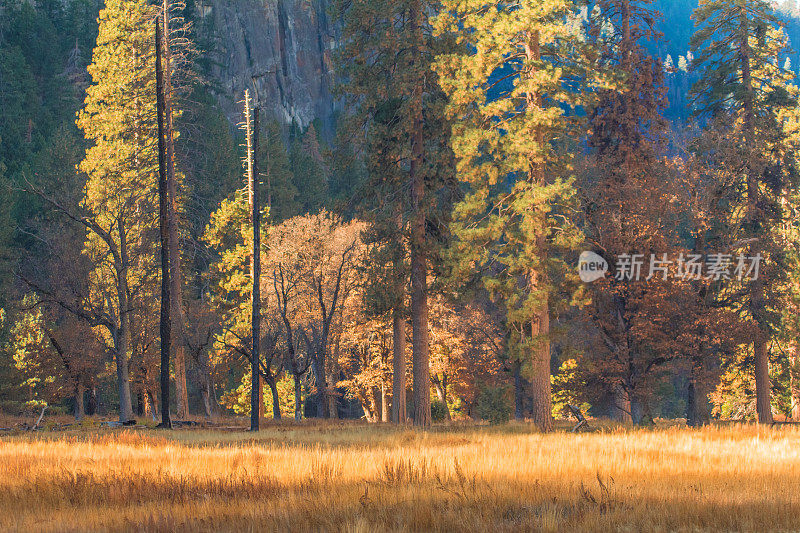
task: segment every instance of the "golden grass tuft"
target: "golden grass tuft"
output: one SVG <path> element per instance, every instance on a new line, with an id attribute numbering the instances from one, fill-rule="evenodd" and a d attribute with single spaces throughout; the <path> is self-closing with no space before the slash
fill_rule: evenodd
<path id="1" fill-rule="evenodd" d="M 153 531 L 409 531 L 718 531 L 800 530 L 800 432 L 792 428 L 773 429 L 750 426 L 714 427 L 697 431 L 678 428 L 542 435 L 518 424 L 502 428 L 441 428 L 421 433 L 384 426 L 331 424 L 270 427 L 256 435 L 243 432 L 127 430 L 16 435 L 0 439 L 0 531 L 75 531 L 98 530 Z"/>

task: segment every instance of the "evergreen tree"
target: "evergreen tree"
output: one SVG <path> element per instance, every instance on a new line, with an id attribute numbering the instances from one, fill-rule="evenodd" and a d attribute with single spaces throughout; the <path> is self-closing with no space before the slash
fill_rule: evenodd
<path id="1" fill-rule="evenodd" d="M 297 190 L 297 197 L 301 203 L 300 212 L 305 213 L 313 213 L 323 207 L 329 194 L 326 172 L 323 156 L 315 128 L 312 123 L 303 135 L 297 134 L 292 136 L 290 154 L 291 171 L 294 184 Z"/>
<path id="2" fill-rule="evenodd" d="M 156 11 L 146 0 L 109 0 L 100 15 L 100 28 L 89 71 L 93 84 L 88 88 L 84 109 L 79 113 L 78 124 L 92 144 L 79 168 L 88 175 L 83 205 L 90 215 L 82 220 L 89 230 L 85 249 L 97 265 L 91 276 L 94 289 L 93 300 L 100 306 L 116 363 L 120 403 L 120 418 L 123 423 L 132 417 L 129 370 L 134 319 L 137 298 L 148 283 L 152 286 L 155 260 L 152 243 L 156 219 L 157 149 L 154 141 L 157 137 L 155 106 L 156 95 L 152 25 Z"/>
<path id="3" fill-rule="evenodd" d="M 447 212 L 448 196 L 447 186 L 452 183 L 452 156 L 447 142 L 448 134 L 442 111 L 443 96 L 431 67 L 436 51 L 448 46 L 448 40 L 435 39 L 427 16 L 439 9 L 438 3 L 419 0 L 406 0 L 399 2 L 358 0 L 339 4 L 345 18 L 344 41 L 339 60 L 344 69 L 346 82 L 341 88 L 350 98 L 356 109 L 349 132 L 366 150 L 365 162 L 369 172 L 360 208 L 376 226 L 392 230 L 382 243 L 396 248 L 391 255 L 394 265 L 390 278 L 396 347 L 394 353 L 396 375 L 403 370 L 405 318 L 403 305 L 406 288 L 406 275 L 410 276 L 410 307 L 412 336 L 414 425 L 425 426 L 430 425 L 430 356 L 428 314 L 429 273 L 438 246 L 436 233 L 444 233 L 443 214 Z M 409 256 L 408 271 L 402 263 L 406 248 Z"/>
<path id="4" fill-rule="evenodd" d="M 530 378 L 533 401 L 532 419 L 544 431 L 552 430 L 550 325 L 551 307 L 557 306 L 557 272 L 566 270 L 561 251 L 578 246 L 580 236 L 572 218 L 562 210 L 575 198 L 574 182 L 569 176 L 564 147 L 569 144 L 569 122 L 563 110 L 578 103 L 578 95 L 565 87 L 573 75 L 570 41 L 580 40 L 572 1 L 554 0 L 533 3 L 485 5 L 479 2 L 446 0 L 435 25 L 442 34 L 454 34 L 459 51 L 438 56 L 436 67 L 442 87 L 450 98 L 449 112 L 455 120 L 452 143 L 457 160 L 457 175 L 467 186 L 466 198 L 456 206 L 452 255 L 456 273 L 479 270 L 485 287 L 506 306 L 509 347 L 515 359 L 524 363 Z"/>
<path id="5" fill-rule="evenodd" d="M 795 74 L 780 69 L 781 60 L 788 52 L 786 37 L 769 3 L 764 0 L 702 0 L 694 15 L 698 28 L 691 42 L 696 56 L 695 67 L 701 69 L 701 77 L 692 90 L 698 112 L 714 118 L 727 117 L 731 129 L 726 141 L 738 150 L 720 149 L 730 155 L 723 168 L 735 178 L 734 185 L 741 195 L 730 208 L 731 226 L 738 237 L 748 243 L 748 256 L 764 258 L 762 267 L 756 279 L 748 280 L 745 296 L 742 301 L 743 320 L 752 320 L 756 326 L 753 345 L 758 418 L 761 423 L 772 423 L 769 365 L 769 347 L 779 320 L 775 307 L 780 300 L 783 274 L 779 265 L 783 264 L 784 250 L 776 231 L 786 219 L 787 213 L 782 203 L 785 193 L 796 185 L 797 167 L 794 157 L 795 139 L 791 138 L 787 126 L 796 123 L 797 91 L 793 84 Z"/>
<path id="6" fill-rule="evenodd" d="M 278 223 L 297 215 L 302 211 L 299 195 L 292 172 L 292 163 L 284 143 L 280 125 L 275 121 L 270 121 L 262 130 L 259 140 L 259 172 L 264 181 L 264 198 L 265 208 L 269 209 L 271 223 Z"/>

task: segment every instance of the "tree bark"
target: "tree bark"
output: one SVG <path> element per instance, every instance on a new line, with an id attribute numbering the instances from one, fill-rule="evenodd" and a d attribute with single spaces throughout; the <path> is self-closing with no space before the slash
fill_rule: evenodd
<path id="1" fill-rule="evenodd" d="M 532 419 L 542 432 L 551 432 L 553 428 L 552 409 L 552 392 L 550 364 L 551 356 L 549 312 L 548 303 L 546 298 L 543 306 L 532 323 L 532 328 L 534 332 L 534 338 L 539 339 L 533 351 L 531 383 L 531 392 L 533 401 L 532 408 Z"/>
<path id="2" fill-rule="evenodd" d="M 202 371 L 201 395 L 204 409 L 205 418 L 210 420 L 214 417 L 216 408 L 215 404 L 212 377 L 209 369 L 207 368 L 206 361 L 204 361 Z"/>
<path id="3" fill-rule="evenodd" d="M 552 389 L 550 377 L 550 320 L 549 297 L 546 293 L 530 321 L 530 340 L 533 344 L 531 356 L 531 387 L 532 407 L 531 414 L 533 422 L 545 433 L 553 430 L 552 410 Z M 535 251 L 540 257 L 540 264 L 546 264 L 547 254 L 547 244 L 544 228 L 547 224 L 547 213 L 537 213 L 535 205 L 529 208 L 534 211 L 528 216 L 537 218 L 542 217 L 542 228 L 535 240 Z M 541 52 L 540 35 L 536 29 L 530 32 L 526 53 L 528 60 L 535 62 L 541 60 Z M 545 170 L 541 162 L 533 160 L 529 164 L 529 180 L 533 186 L 544 186 L 546 182 Z M 546 273 L 532 270 L 527 273 L 530 293 L 536 293 L 547 284 Z M 530 93 L 527 97 L 528 108 L 534 111 L 543 106 L 542 94 Z M 547 141 L 541 127 L 535 134 L 537 145 L 544 146 Z"/>
<path id="4" fill-rule="evenodd" d="M 171 422 L 169 410 L 169 378 L 171 342 L 171 331 L 170 264 L 169 249 L 170 237 L 168 229 L 169 224 L 167 155 L 165 132 L 165 99 L 164 72 L 161 59 L 163 51 L 160 21 L 156 17 L 156 66 L 157 100 L 158 148 L 159 176 L 158 182 L 159 208 L 161 279 L 160 319 L 159 325 L 160 331 L 160 379 L 162 403 L 162 419 L 159 427 L 171 428 Z"/>
<path id="5" fill-rule="evenodd" d="M 120 328 L 115 332 L 114 339 L 115 348 L 114 352 L 117 374 L 120 407 L 119 416 L 120 422 L 127 422 L 133 419 L 133 414 L 129 372 L 129 356 L 131 332 L 131 327 L 128 279 L 128 254 L 125 230 L 121 216 L 117 221 L 117 229 L 120 238 L 119 259 L 115 269 L 118 277 L 117 284 L 117 295 L 119 307 L 118 311 Z"/>
<path id="6" fill-rule="evenodd" d="M 410 173 L 412 204 L 411 271 L 411 290 L 413 387 L 414 425 L 422 428 L 431 426 L 429 333 L 428 324 L 426 228 L 426 211 L 424 203 L 425 189 L 425 178 L 423 174 L 423 108 L 422 99 L 423 91 L 421 79 L 414 89 L 411 106 L 412 120 Z M 420 19 L 423 15 L 420 1 L 414 1 L 411 7 L 410 17 L 411 31 L 413 35 L 412 54 L 412 68 L 415 67 L 420 57 L 423 38 Z"/>
<path id="7" fill-rule="evenodd" d="M 74 413 L 75 419 L 79 421 L 82 420 L 85 414 L 84 401 L 84 396 L 86 387 L 81 379 L 77 379 L 75 387 L 75 404 Z"/>
<path id="8" fill-rule="evenodd" d="M 180 419 L 185 419 L 188 415 L 188 394 L 186 378 L 184 331 L 184 320 L 182 292 L 182 274 L 178 225 L 177 194 L 177 184 L 175 166 L 173 103 L 173 92 L 171 63 L 170 22 L 170 0 L 163 0 L 163 84 L 164 106 L 164 137 L 166 153 L 166 167 L 168 202 L 168 216 L 170 283 L 171 330 L 173 334 L 171 340 L 174 353 L 174 362 L 176 393 L 176 416 Z"/>
<path id="9" fill-rule="evenodd" d="M 372 393 L 372 400 L 374 416 L 374 422 L 378 422 L 382 420 L 383 416 L 383 412 L 382 409 L 383 405 L 382 396 L 382 388 L 377 386 L 373 386 L 371 391 Z"/>
<path id="10" fill-rule="evenodd" d="M 273 420 L 281 420 L 280 402 L 277 388 L 277 384 L 274 378 L 266 381 L 267 382 L 271 392 L 272 400 Z"/>
<path id="11" fill-rule="evenodd" d="M 762 317 L 766 309 L 763 279 L 757 279 L 750 282 L 750 311 L 760 330 L 753 342 L 755 361 L 756 403 L 759 424 L 771 424 L 773 420 L 771 408 L 771 387 L 769 373 L 769 361 L 768 346 L 769 334 L 766 327 L 762 325 Z M 743 125 L 746 147 L 752 150 L 756 143 L 755 98 L 751 64 L 750 25 L 746 7 L 742 6 L 741 11 L 741 36 L 738 44 L 742 75 L 744 121 Z M 748 154 L 746 163 L 747 185 L 747 217 L 752 224 L 761 218 L 759 203 L 760 196 L 757 172 L 752 160 L 753 156 Z M 757 246 L 750 246 L 750 252 L 753 257 L 758 251 Z"/>
<path id="12" fill-rule="evenodd" d="M 614 386 L 612 393 L 612 397 L 611 418 L 616 421 L 624 424 L 628 424 L 632 423 L 632 404 L 628 392 L 620 383 Z"/>
<path id="13" fill-rule="evenodd" d="M 790 347 L 790 392 L 792 409 L 791 414 L 793 421 L 800 422 L 800 358 L 798 355 L 798 346 L 796 342 L 793 342 Z"/>
<path id="14" fill-rule="evenodd" d="M 402 424 L 406 423 L 406 360 L 405 356 L 406 344 L 406 322 L 401 308 L 396 308 L 393 312 L 393 373 L 392 396 L 392 422 Z"/>

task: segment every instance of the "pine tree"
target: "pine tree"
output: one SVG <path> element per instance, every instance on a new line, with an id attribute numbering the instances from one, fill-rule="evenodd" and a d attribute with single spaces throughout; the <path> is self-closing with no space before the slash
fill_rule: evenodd
<path id="1" fill-rule="evenodd" d="M 438 3 L 419 0 L 387 1 L 358 0 L 338 3 L 345 17 L 344 42 L 339 59 L 345 71 L 343 90 L 349 95 L 356 110 L 350 132 L 365 149 L 369 173 L 360 210 L 369 213 L 375 225 L 395 230 L 382 243 L 388 246 L 397 246 L 393 253 L 394 269 L 390 280 L 396 342 L 394 352 L 396 374 L 403 368 L 405 317 L 403 305 L 406 288 L 406 271 L 410 279 L 410 306 L 412 336 L 414 424 L 423 427 L 430 425 L 430 356 L 428 314 L 429 272 L 437 245 L 430 231 L 431 226 L 443 226 L 440 219 L 446 210 L 436 205 L 447 205 L 447 184 L 452 180 L 451 155 L 447 142 L 447 127 L 442 115 L 442 93 L 432 69 L 432 62 L 437 49 L 447 45 L 447 40 L 434 39 L 428 16 L 439 8 Z M 409 256 L 408 269 L 403 265 L 406 248 Z"/>
<path id="2" fill-rule="evenodd" d="M 730 210 L 733 227 L 739 237 L 749 243 L 748 256 L 763 257 L 763 268 L 756 279 L 749 280 L 743 304 L 744 320 L 753 320 L 757 326 L 752 345 L 755 363 L 756 401 L 759 423 L 772 423 L 771 390 L 769 371 L 769 348 L 778 320 L 773 303 L 780 300 L 782 274 L 777 266 L 782 263 L 784 252 L 775 232 L 787 215 L 780 203 L 785 192 L 796 184 L 797 168 L 793 158 L 794 140 L 788 137 L 787 125 L 796 123 L 797 91 L 793 86 L 794 74 L 780 68 L 782 56 L 788 53 L 787 41 L 769 3 L 764 0 L 702 0 L 693 17 L 699 28 L 692 39 L 692 48 L 696 55 L 695 66 L 701 70 L 701 77 L 692 90 L 698 112 L 714 118 L 728 117 L 732 129 L 727 139 L 740 149 L 734 152 L 724 168 L 736 178 L 735 185 L 742 193 Z"/>
<path id="3" fill-rule="evenodd" d="M 455 209 L 453 257 L 456 272 L 469 272 L 479 268 L 485 287 L 505 304 L 511 353 L 529 369 L 533 401 L 532 419 L 544 431 L 552 430 L 550 364 L 550 309 L 557 305 L 555 272 L 566 270 L 559 251 L 577 246 L 579 234 L 571 217 L 560 209 L 574 201 L 575 191 L 562 148 L 568 145 L 568 123 L 563 110 L 577 103 L 578 95 L 564 88 L 570 76 L 569 41 L 578 39 L 572 2 L 564 0 L 486 6 L 479 2 L 446 0 L 435 24 L 440 33 L 455 35 L 458 52 L 439 55 L 436 63 L 441 86 L 450 98 L 449 114 L 457 121 L 453 129 L 452 147 L 457 158 L 457 174 L 467 187 L 466 197 Z"/>
<path id="4" fill-rule="evenodd" d="M 278 223 L 297 215 L 301 213 L 301 205 L 298 199 L 299 193 L 294 181 L 291 162 L 284 143 L 280 125 L 275 121 L 269 121 L 261 131 L 258 156 L 260 172 L 264 177 L 264 204 L 269 210 L 271 223 Z"/>
<path id="5" fill-rule="evenodd" d="M 129 370 L 135 297 L 141 294 L 143 286 L 152 282 L 149 276 L 155 262 L 150 236 L 154 234 L 156 216 L 157 160 L 156 140 L 157 136 L 155 109 L 156 94 L 152 21 L 157 13 L 146 0 L 109 0 L 99 17 L 100 29 L 89 72 L 92 78 L 83 110 L 79 113 L 78 124 L 92 144 L 79 168 L 88 175 L 83 204 L 89 216 L 82 220 L 89 230 L 85 248 L 96 264 L 90 280 L 96 291 L 92 298 L 103 303 L 109 337 L 116 362 L 120 402 L 120 420 L 126 422 L 132 418 Z"/>

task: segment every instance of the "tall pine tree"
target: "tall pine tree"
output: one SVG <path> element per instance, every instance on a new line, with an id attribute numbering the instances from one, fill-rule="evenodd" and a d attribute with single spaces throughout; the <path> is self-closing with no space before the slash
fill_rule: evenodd
<path id="1" fill-rule="evenodd" d="M 565 88 L 571 78 L 570 42 L 579 37 L 572 1 L 560 0 L 506 4 L 455 0 L 445 0 L 436 24 L 440 33 L 454 35 L 459 51 L 440 55 L 436 63 L 441 85 L 450 98 L 449 113 L 456 120 L 451 143 L 457 159 L 457 174 L 467 187 L 466 197 L 455 209 L 453 258 L 457 272 L 480 271 L 484 286 L 505 305 L 510 349 L 515 359 L 523 363 L 530 380 L 533 399 L 532 419 L 544 431 L 552 430 L 550 365 L 551 361 L 551 307 L 556 306 L 556 272 L 565 271 L 561 250 L 575 248 L 581 235 L 563 208 L 573 201 L 575 192 L 564 147 L 570 143 L 568 121 L 563 110 L 577 104 L 579 95 Z"/>
<path id="2" fill-rule="evenodd" d="M 784 249 L 776 232 L 787 216 L 787 209 L 780 204 L 787 191 L 796 185 L 797 169 L 793 154 L 796 144 L 786 131 L 797 111 L 797 94 L 793 86 L 794 74 L 782 68 L 788 50 L 786 38 L 769 2 L 762 0 L 702 0 L 693 16 L 698 28 L 692 39 L 692 48 L 695 54 L 694 68 L 700 70 L 701 77 L 692 90 L 697 112 L 718 119 L 727 117 L 731 130 L 725 140 L 730 146 L 722 149 L 731 155 L 723 170 L 733 176 L 740 195 L 730 208 L 731 226 L 741 240 L 747 243 L 748 256 L 764 258 L 758 276 L 747 281 L 741 304 L 743 319 L 753 321 L 757 329 L 752 342 L 755 371 L 756 403 L 759 423 L 772 423 L 769 347 L 780 317 L 773 304 L 781 299 Z"/>
<path id="3" fill-rule="evenodd" d="M 345 17 L 344 42 L 339 60 L 344 68 L 346 83 L 341 87 L 351 98 L 356 109 L 349 132 L 365 149 L 369 175 L 359 210 L 372 221 L 371 239 L 382 246 L 380 253 L 393 263 L 385 278 L 376 282 L 385 286 L 383 308 L 393 316 L 395 395 L 393 410 L 395 421 L 403 422 L 404 383 L 405 353 L 405 295 L 410 278 L 414 424 L 423 427 L 430 425 L 430 355 L 428 314 L 429 270 L 438 245 L 437 238 L 448 200 L 448 182 L 452 182 L 452 154 L 447 144 L 448 134 L 442 111 L 443 95 L 432 68 L 435 53 L 448 42 L 434 38 L 428 16 L 439 8 L 438 3 L 419 0 L 388 1 L 357 0 L 339 3 Z M 407 250 L 409 265 L 404 264 Z"/>
<path id="4" fill-rule="evenodd" d="M 157 13 L 147 0 L 108 0 L 99 17 L 99 34 L 88 71 L 92 78 L 83 109 L 78 116 L 78 124 L 91 144 L 79 168 L 88 175 L 83 206 L 89 215 L 80 219 L 89 230 L 84 252 L 91 256 L 96 266 L 89 280 L 94 292 L 91 296 L 107 334 L 116 363 L 120 405 L 120 420 L 124 422 L 132 418 L 129 367 L 134 322 L 134 314 L 143 311 L 140 307 L 145 287 L 154 285 L 152 277 L 155 261 L 152 238 L 155 233 L 157 186 L 157 133 L 155 109 L 156 93 L 153 20 Z"/>

